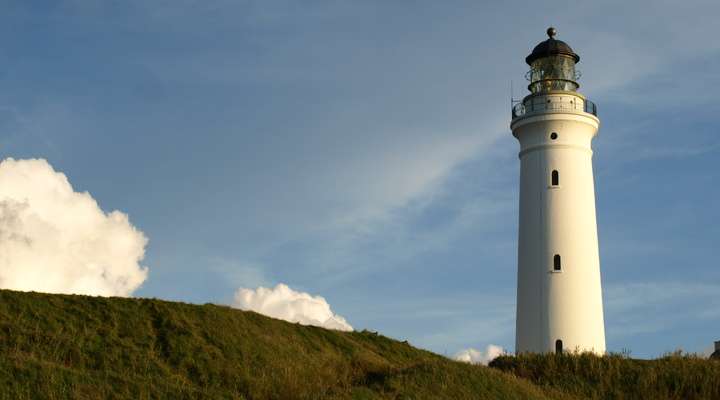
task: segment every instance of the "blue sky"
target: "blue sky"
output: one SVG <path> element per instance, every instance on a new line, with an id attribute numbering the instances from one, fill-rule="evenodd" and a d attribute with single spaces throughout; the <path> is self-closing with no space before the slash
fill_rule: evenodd
<path id="1" fill-rule="evenodd" d="M 519 164 L 516 143 L 509 130 L 509 82 L 513 80 L 516 98 L 524 94 L 525 57 L 551 24 L 581 57 L 581 92 L 598 104 L 602 126 L 593 148 L 608 349 L 650 358 L 678 348 L 701 352 L 720 338 L 720 273 L 718 262 L 719 135 L 720 41 L 716 40 L 720 4 L 715 1 L 602 2 L 354 1 L 74 1 L 0 2 L 0 147 L 3 157 L 44 158 L 68 176 L 77 191 L 89 191 L 105 211 L 121 209 L 150 239 L 144 264 L 149 267 L 149 279 L 134 295 L 203 303 L 229 303 L 236 288 L 285 283 L 298 290 L 321 295 L 357 329 L 369 328 L 443 354 L 493 343 L 513 349 Z"/>

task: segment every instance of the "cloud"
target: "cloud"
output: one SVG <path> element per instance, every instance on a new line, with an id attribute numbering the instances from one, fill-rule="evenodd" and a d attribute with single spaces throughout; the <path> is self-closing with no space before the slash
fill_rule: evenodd
<path id="1" fill-rule="evenodd" d="M 494 123 L 492 132 L 480 134 L 466 134 L 456 133 L 438 137 L 428 134 L 417 134 L 424 137 L 424 142 L 410 138 L 406 140 L 396 139 L 399 143 L 394 146 L 390 143 L 377 142 L 375 151 L 369 152 L 363 157 L 357 156 L 348 169 L 331 178 L 355 183 L 343 189 L 342 199 L 344 204 L 350 204 L 353 208 L 341 209 L 333 220 L 335 227 L 366 232 L 378 221 L 384 222 L 391 218 L 393 210 L 405 208 L 413 201 L 420 199 L 431 201 L 436 194 L 444 189 L 443 184 L 453 170 L 465 161 L 491 151 L 498 138 L 505 134 L 500 123 Z M 473 127 L 467 127 L 467 131 L 473 132 Z"/>
<path id="2" fill-rule="evenodd" d="M 682 301 L 702 302 L 706 300 L 712 300 L 720 290 L 720 285 L 714 283 L 694 282 L 629 282 L 631 283 L 616 284 L 608 287 L 605 291 L 605 298 L 606 307 L 617 312 L 632 310 L 647 307 L 658 307 L 664 304 L 675 303 Z M 713 304 L 707 304 L 708 309 Z"/>
<path id="3" fill-rule="evenodd" d="M 703 358 L 710 358 L 710 356 L 714 353 L 715 349 L 714 345 L 710 345 L 702 350 L 698 355 Z"/>
<path id="4" fill-rule="evenodd" d="M 694 323 L 717 319 L 717 310 L 720 305 L 717 295 L 720 290 L 720 285 L 712 283 L 694 282 L 634 282 L 610 285 L 604 290 L 604 300 L 607 318 L 610 322 L 608 326 L 609 335 L 615 337 L 621 337 L 639 334 L 667 331 L 678 325 Z"/>
<path id="5" fill-rule="evenodd" d="M 279 284 L 273 288 L 260 287 L 256 289 L 239 288 L 235 295 L 233 307 L 256 312 L 275 318 L 281 319 L 291 322 L 295 322 L 305 325 L 311 325 L 331 329 L 346 331 L 352 331 L 353 329 L 344 318 L 332 312 L 326 300 L 320 296 L 313 296 L 307 293 L 294 291 L 285 284 Z"/>
<path id="6" fill-rule="evenodd" d="M 464 349 L 455 354 L 453 358 L 458 361 L 467 363 L 487 365 L 492 360 L 505 353 L 504 349 L 502 347 L 491 344 L 486 347 L 485 352 L 480 351 L 473 348 Z"/>
<path id="7" fill-rule="evenodd" d="M 144 256 L 146 237 L 129 222 L 127 215 L 119 211 L 103 212 L 89 193 L 75 192 L 65 175 L 56 171 L 43 159 L 17 160 L 10 158 L 0 162 L 0 287 L 15 290 L 111 296 L 128 296 L 144 282 L 147 276 L 147 269 L 138 265 Z"/>
<path id="8" fill-rule="evenodd" d="M 213 257 L 208 263 L 209 270 L 218 274 L 223 277 L 227 284 L 234 288 L 241 284 L 254 287 L 269 285 L 269 280 L 264 272 L 265 268 L 261 265 L 253 263 L 242 262 L 231 258 Z"/>
<path id="9" fill-rule="evenodd" d="M 379 304 L 384 302 L 382 315 L 363 309 L 351 310 L 354 317 L 363 321 L 369 326 L 382 326 L 385 333 L 395 337 L 402 337 L 411 327 L 416 333 L 410 339 L 416 346 L 447 354 L 447 349 L 461 349 L 473 343 L 497 343 L 513 337 L 515 325 L 515 311 L 514 298 L 506 294 L 470 293 L 457 290 L 452 293 L 446 291 L 435 294 L 427 293 L 425 298 L 420 299 L 410 296 L 402 301 L 388 297 L 380 297 Z M 483 304 L 482 309 L 473 309 L 466 306 L 470 304 Z M 437 320 L 442 320 L 443 324 L 437 324 Z"/>

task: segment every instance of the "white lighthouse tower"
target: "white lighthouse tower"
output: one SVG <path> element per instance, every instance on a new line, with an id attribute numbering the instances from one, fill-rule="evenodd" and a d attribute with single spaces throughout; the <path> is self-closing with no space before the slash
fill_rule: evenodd
<path id="1" fill-rule="evenodd" d="M 556 29 L 548 28 L 549 39 L 538 44 L 525 61 L 531 66 L 528 75 L 530 94 L 512 108 L 511 131 L 520 143 L 519 157 L 521 162 L 516 333 L 516 353 L 535 352 L 590 351 L 600 354 L 605 353 L 605 342 L 594 189 L 591 142 L 599 127 L 596 105 L 577 92 L 579 73 L 574 68 L 580 57 L 564 42 L 555 39 Z"/>

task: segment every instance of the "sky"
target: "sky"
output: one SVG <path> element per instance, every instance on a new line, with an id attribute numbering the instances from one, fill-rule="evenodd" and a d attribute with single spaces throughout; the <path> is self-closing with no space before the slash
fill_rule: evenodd
<path id="1" fill-rule="evenodd" d="M 720 272 L 717 254 L 720 235 L 719 134 L 720 45 L 716 25 L 720 12 L 718 1 L 569 2 L 393 1 L 70 0 L 66 1 L 0 1 L 0 157 L 48 160 L 31 164 L 50 177 L 49 168 L 64 175 L 74 194 L 88 193 L 104 213 L 120 210 L 104 221 L 89 204 L 87 213 L 99 224 L 130 239 L 125 253 L 136 278 L 145 280 L 131 295 L 197 303 L 231 304 L 238 289 L 283 284 L 296 291 L 321 297 L 354 328 L 373 330 L 442 354 L 491 345 L 514 348 L 519 171 L 518 144 L 509 131 L 511 81 L 515 99 L 526 95 L 525 58 L 551 25 L 580 56 L 580 91 L 598 105 L 601 128 L 594 142 L 594 165 L 607 346 L 610 351 L 629 351 L 635 357 L 655 357 L 674 350 L 705 352 L 720 335 Z M 75 230 L 68 221 L 58 229 Z"/>

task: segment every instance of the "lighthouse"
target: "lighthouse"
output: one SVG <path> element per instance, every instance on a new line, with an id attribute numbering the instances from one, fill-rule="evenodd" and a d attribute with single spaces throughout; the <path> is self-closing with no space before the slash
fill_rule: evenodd
<path id="1" fill-rule="evenodd" d="M 527 74 L 529 94 L 512 107 L 511 131 L 520 144 L 520 184 L 516 340 L 516 353 L 582 352 L 588 351 L 600 354 L 606 352 L 595 203 L 591 142 L 599 128 L 596 105 L 579 93 L 577 64 L 580 58 L 566 42 L 555 39 L 556 30 L 552 27 L 547 30 L 549 38 L 537 45 L 525 60 L 531 68 Z"/>

